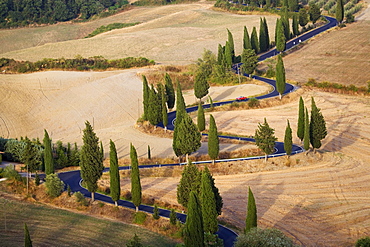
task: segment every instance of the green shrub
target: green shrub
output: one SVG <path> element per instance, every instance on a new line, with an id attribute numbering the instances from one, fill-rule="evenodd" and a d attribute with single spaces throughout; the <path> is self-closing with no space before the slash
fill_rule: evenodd
<path id="1" fill-rule="evenodd" d="M 45 184 L 47 189 L 47 194 L 50 196 L 54 198 L 60 196 L 64 189 L 64 182 L 60 180 L 57 174 L 50 174 L 46 176 L 46 180 Z"/>
<path id="2" fill-rule="evenodd" d="M 160 218 L 159 214 L 159 210 L 157 206 L 158 205 L 155 205 L 153 211 L 153 218 L 157 220 Z"/>
<path id="3" fill-rule="evenodd" d="M 22 181 L 22 177 L 21 176 L 14 168 L 14 166 L 10 165 L 11 166 L 6 166 L 3 170 L 2 168 L 1 175 L 3 177 L 7 177 L 5 178 L 13 179 L 17 181 Z"/>
<path id="4" fill-rule="evenodd" d="M 291 239 L 286 236 L 280 231 L 277 229 L 267 229 L 253 228 L 246 234 L 242 234 L 238 236 L 237 241 L 236 241 L 234 246 L 237 247 L 242 247 L 246 246 L 251 247 L 258 247 L 262 246 L 267 247 L 291 247 L 296 246 Z"/>
<path id="5" fill-rule="evenodd" d="M 355 245 L 355 247 L 370 247 L 370 237 L 363 237 L 365 238 L 358 239 Z"/>
<path id="6" fill-rule="evenodd" d="M 82 193 L 78 191 L 79 192 L 74 193 L 75 198 L 76 196 L 76 201 L 82 205 L 83 206 L 88 206 L 88 202 Z"/>
<path id="7" fill-rule="evenodd" d="M 255 98 L 250 98 L 248 102 L 248 106 L 251 107 L 257 107 L 259 104 L 259 100 Z"/>
<path id="8" fill-rule="evenodd" d="M 143 245 L 142 246 L 140 238 L 136 235 L 136 232 L 134 236 L 132 239 L 130 239 L 128 244 L 125 245 L 128 247 L 142 247 Z"/>
<path id="9" fill-rule="evenodd" d="M 142 212 L 136 212 L 134 218 L 134 223 L 137 224 L 144 224 L 145 221 L 147 216 L 146 213 Z"/>
<path id="10" fill-rule="evenodd" d="M 176 218 L 176 213 L 174 209 L 171 209 L 170 216 L 170 224 L 175 225 L 176 225 L 177 217 Z"/>

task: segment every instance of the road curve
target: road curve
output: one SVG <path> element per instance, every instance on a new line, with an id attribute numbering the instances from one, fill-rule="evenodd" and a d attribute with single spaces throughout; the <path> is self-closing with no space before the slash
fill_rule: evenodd
<path id="1" fill-rule="evenodd" d="M 60 179 L 67 185 L 68 184 L 73 192 L 79 191 L 86 197 L 91 198 L 91 193 L 81 186 L 81 180 L 80 170 L 72 171 L 60 173 L 59 174 Z M 326 24 L 318 28 L 306 33 L 287 42 L 286 47 L 287 50 L 313 37 L 318 34 L 323 32 L 337 25 L 336 19 L 331 17 L 325 16 L 330 21 Z M 225 247 L 232 247 L 238 235 L 233 231 L 219 224 L 219 229 L 217 233 L 220 238 L 223 239 Z M 268 94 L 256 97 L 258 99 L 264 99 L 278 96 L 278 92 L 276 90 L 276 83 L 274 80 L 257 76 L 252 76 L 254 79 L 262 81 L 273 86 L 274 90 Z M 286 155 L 283 142 L 276 142 L 275 146 L 276 152 L 268 157 L 273 157 Z M 114 204 L 111 197 L 101 194 L 95 192 L 95 199 L 104 202 Z M 259 61 L 262 61 L 270 57 L 277 55 L 276 49 L 273 49 L 259 56 Z M 166 127 L 171 130 L 174 128 L 173 123 L 176 116 L 176 111 L 168 113 L 168 121 L 170 124 Z M 178 163 L 168 164 L 147 165 L 139 166 L 141 168 L 147 168 L 182 165 Z M 119 200 L 117 205 L 129 208 L 134 209 L 136 208 L 131 202 L 123 200 Z M 139 210 L 149 213 L 153 213 L 153 207 L 144 205 L 140 205 Z M 218 136 L 224 138 L 237 139 L 249 141 L 254 141 L 254 138 L 244 138 L 224 136 Z M 286 84 L 285 94 L 289 93 L 295 90 L 294 86 L 290 84 Z M 170 211 L 163 209 L 159 209 L 160 216 L 169 217 Z M 304 150 L 300 147 L 294 144 L 292 154 L 301 152 Z M 186 214 L 177 213 L 177 218 L 182 222 L 186 221 Z M 218 106 L 235 102 L 235 100 L 231 100 L 232 101 L 217 102 L 212 105 Z M 192 112 L 197 110 L 198 106 L 186 108 L 186 112 Z M 262 156 L 258 157 L 251 157 L 239 159 L 239 160 L 248 159 L 259 159 L 264 157 Z M 229 160 L 217 160 L 216 162 L 234 161 L 236 159 L 231 159 Z M 130 169 L 128 167 L 120 167 L 120 170 Z M 203 162 L 193 162 L 196 163 L 209 163 L 212 161 L 205 161 Z M 205 104 L 203 108 L 209 108 L 210 104 Z M 110 169 L 106 168 L 103 172 L 107 172 Z M 162 122 L 158 126 L 163 127 Z"/>

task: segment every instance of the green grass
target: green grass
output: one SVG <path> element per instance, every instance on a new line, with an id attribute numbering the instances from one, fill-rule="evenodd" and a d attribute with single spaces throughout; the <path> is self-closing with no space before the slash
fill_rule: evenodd
<path id="1" fill-rule="evenodd" d="M 121 29 L 127 27 L 133 26 L 139 24 L 139 22 L 135 22 L 137 23 L 113 23 L 109 24 L 106 26 L 103 25 L 96 29 L 91 33 L 84 38 L 90 38 L 102 33 L 110 31 L 116 29 Z"/>
<path id="2" fill-rule="evenodd" d="M 0 206 L 1 210 L 0 219 L 0 245 L 4 247 L 9 246 L 22 246 L 24 242 L 24 235 L 23 231 L 24 223 L 28 223 L 27 224 L 34 246 L 124 246 L 136 233 L 144 246 L 176 246 L 175 242 L 163 236 L 145 229 L 135 226 L 96 218 L 63 210 L 51 208 L 46 206 L 27 203 L 0 198 Z"/>

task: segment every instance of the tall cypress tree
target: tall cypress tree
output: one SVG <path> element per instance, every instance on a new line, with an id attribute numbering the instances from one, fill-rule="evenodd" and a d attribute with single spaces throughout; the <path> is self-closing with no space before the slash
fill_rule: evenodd
<path id="1" fill-rule="evenodd" d="M 244 49 L 241 56 L 241 62 L 243 63 L 241 66 L 242 73 L 252 74 L 255 70 L 258 64 L 258 58 L 254 50 L 252 49 Z"/>
<path id="2" fill-rule="evenodd" d="M 201 208 L 198 197 L 194 191 L 190 192 L 188 207 L 188 212 L 184 229 L 183 234 L 184 232 L 184 240 L 185 246 L 198 247 L 203 247 L 204 245 L 204 237 L 203 220 Z"/>
<path id="3" fill-rule="evenodd" d="M 274 129 L 269 126 L 265 117 L 264 122 L 264 124 L 258 123 L 258 128 L 255 132 L 255 137 L 256 144 L 265 154 L 265 161 L 267 161 L 267 155 L 271 154 L 274 152 L 275 142 L 277 139 L 274 135 Z"/>
<path id="4" fill-rule="evenodd" d="M 305 113 L 304 102 L 302 97 L 300 97 L 299 104 L 298 120 L 297 127 L 297 135 L 300 140 L 303 141 L 304 137 L 305 127 Z"/>
<path id="5" fill-rule="evenodd" d="M 219 192 L 219 190 L 216 186 L 214 180 L 215 180 L 211 174 L 207 166 L 206 166 L 202 173 L 202 174 L 205 173 L 209 177 L 212 189 L 215 199 L 216 206 L 216 210 L 218 215 L 221 215 L 222 211 L 223 204 L 223 200 Z"/>
<path id="6" fill-rule="evenodd" d="M 177 92 L 176 99 L 176 115 L 174 131 L 173 136 L 173 141 L 172 146 L 176 156 L 178 156 L 182 155 L 180 152 L 180 148 L 178 145 L 177 138 L 179 130 L 178 126 L 179 126 L 183 118 L 184 114 L 186 114 L 185 106 L 185 102 L 183 97 L 180 83 L 177 80 L 177 87 L 176 94 Z"/>
<path id="7" fill-rule="evenodd" d="M 32 247 L 32 242 L 29 232 L 26 222 L 24 225 L 24 243 L 25 247 Z"/>
<path id="8" fill-rule="evenodd" d="M 165 88 L 167 101 L 167 105 L 168 109 L 172 109 L 174 107 L 175 101 L 175 93 L 173 85 L 172 80 L 168 73 L 166 73 L 165 76 Z"/>
<path id="9" fill-rule="evenodd" d="M 299 34 L 299 28 L 298 23 L 297 16 L 295 13 L 293 16 L 292 24 L 292 28 L 293 34 L 294 36 L 298 36 Z"/>
<path id="10" fill-rule="evenodd" d="M 309 117 L 307 107 L 305 109 L 305 117 L 304 121 L 305 119 L 304 132 L 304 149 L 308 151 L 310 147 L 310 128 Z"/>
<path id="11" fill-rule="evenodd" d="M 289 120 L 287 120 L 287 126 L 285 131 L 284 142 L 284 150 L 285 150 L 288 157 L 291 155 L 292 149 L 292 130 L 290 126 Z"/>
<path id="12" fill-rule="evenodd" d="M 259 52 L 259 43 L 257 34 L 256 27 L 253 27 L 252 33 L 251 36 L 251 44 L 252 48 L 255 52 L 257 55 Z"/>
<path id="13" fill-rule="evenodd" d="M 54 161 L 52 151 L 51 142 L 52 142 L 47 131 L 45 129 L 44 131 L 44 137 L 43 141 L 44 149 L 44 156 L 45 170 L 45 174 L 48 175 L 52 173 L 54 173 Z"/>
<path id="14" fill-rule="evenodd" d="M 186 155 L 186 159 L 188 160 L 188 155 L 194 152 L 200 148 L 201 144 L 201 135 L 197 127 L 194 123 L 193 121 L 187 113 L 185 113 L 183 118 L 179 124 L 177 125 L 178 130 L 176 138 L 176 148 L 177 146 L 179 152 L 178 155 Z"/>
<path id="15" fill-rule="evenodd" d="M 117 202 L 120 198 L 121 189 L 120 188 L 120 178 L 118 164 L 118 160 L 116 148 L 114 143 L 111 139 L 110 142 L 110 190 L 110 194 L 112 199 L 115 203 L 115 206 L 118 206 Z"/>
<path id="16" fill-rule="evenodd" d="M 205 129 L 205 119 L 204 110 L 202 106 L 201 102 L 199 102 L 198 107 L 198 111 L 197 124 L 199 131 L 204 131 Z"/>
<path id="17" fill-rule="evenodd" d="M 225 67 L 225 62 L 226 64 L 225 57 L 225 47 L 224 47 L 220 44 L 218 44 L 218 52 L 217 61 L 218 65 L 223 66 L 221 67 Z"/>
<path id="18" fill-rule="evenodd" d="M 166 103 L 166 99 L 165 88 L 163 87 L 161 87 L 161 101 L 162 105 L 161 109 L 162 111 L 162 121 L 165 131 L 167 130 L 168 120 L 167 108 Z"/>
<path id="19" fill-rule="evenodd" d="M 148 120 L 148 114 L 149 98 L 149 94 L 150 88 L 149 88 L 147 79 L 145 75 L 142 75 L 143 83 L 143 109 L 144 113 L 143 114 L 143 118 L 144 120 Z"/>
<path id="20" fill-rule="evenodd" d="M 218 223 L 217 219 L 218 215 L 216 208 L 216 203 L 214 193 L 213 194 L 210 178 L 205 172 L 202 173 L 201 186 L 201 207 L 202 211 L 203 221 L 204 232 L 208 232 L 213 233 L 217 232 L 218 228 Z"/>
<path id="21" fill-rule="evenodd" d="M 157 93 L 153 85 L 151 85 L 149 92 L 148 108 L 147 117 L 148 121 L 153 125 L 155 125 L 162 121 L 162 104 L 160 95 Z"/>
<path id="22" fill-rule="evenodd" d="M 277 19 L 276 26 L 275 34 L 275 38 L 276 50 L 280 52 L 284 51 L 286 47 L 286 40 L 284 32 L 284 28 L 281 19 Z"/>
<path id="23" fill-rule="evenodd" d="M 130 149 L 131 169 L 131 189 L 132 201 L 136 208 L 136 212 L 138 212 L 138 207 L 140 206 L 142 199 L 142 191 L 140 179 L 140 175 L 139 171 L 137 153 L 135 148 L 131 143 L 130 145 Z"/>
<path id="24" fill-rule="evenodd" d="M 225 45 L 225 64 L 226 68 L 230 69 L 231 68 L 233 63 L 233 59 L 231 47 L 228 41 L 227 41 Z"/>
<path id="25" fill-rule="evenodd" d="M 210 116 L 210 122 L 208 140 L 208 154 L 213 161 L 213 163 L 218 156 L 219 154 L 219 141 L 217 128 L 214 117 L 211 114 Z"/>
<path id="26" fill-rule="evenodd" d="M 208 94 L 209 84 L 207 80 L 208 79 L 206 75 L 203 70 L 198 70 L 195 77 L 194 88 L 194 95 L 200 100 L 205 96 Z"/>
<path id="27" fill-rule="evenodd" d="M 227 29 L 228 35 L 228 42 L 229 44 L 232 57 L 232 62 L 234 62 L 235 58 L 235 49 L 233 36 L 231 32 L 230 33 L 229 29 Z"/>
<path id="28" fill-rule="evenodd" d="M 73 149 L 71 154 L 72 158 L 72 166 L 79 166 L 80 164 L 80 155 L 77 145 L 77 143 L 74 144 L 74 149 Z"/>
<path id="29" fill-rule="evenodd" d="M 264 24 L 262 18 L 260 18 L 260 22 L 259 35 L 259 49 L 262 53 L 263 52 L 267 50 L 266 37 L 266 32 Z"/>
<path id="30" fill-rule="evenodd" d="M 246 226 L 244 230 L 244 233 L 248 233 L 252 228 L 257 227 L 257 210 L 254 196 L 249 186 L 248 195 L 248 203 L 246 221 Z"/>
<path id="31" fill-rule="evenodd" d="M 281 16 L 281 21 L 284 31 L 284 33 L 286 41 L 290 39 L 290 32 L 289 17 L 287 8 L 284 8 L 284 6 L 281 10 L 282 15 Z"/>
<path id="32" fill-rule="evenodd" d="M 246 26 L 244 26 L 243 42 L 243 49 L 252 49 L 251 43 L 248 31 Z"/>
<path id="33" fill-rule="evenodd" d="M 335 16 L 336 14 L 336 19 L 339 24 L 342 23 L 344 16 L 344 5 L 343 0 L 337 0 L 336 7 L 336 11 Z"/>
<path id="34" fill-rule="evenodd" d="M 278 56 L 278 60 L 276 66 L 276 84 L 277 90 L 279 93 L 280 100 L 282 98 L 282 94 L 284 93 L 286 86 L 285 70 L 282 57 L 280 53 Z"/>
<path id="35" fill-rule="evenodd" d="M 263 19 L 263 23 L 266 35 L 265 34 L 265 38 L 267 46 L 267 51 L 270 47 L 270 40 L 268 27 L 267 22 L 265 16 Z"/>
<path id="36" fill-rule="evenodd" d="M 94 194 L 98 188 L 97 181 L 101 177 L 104 168 L 103 163 L 101 157 L 101 152 L 99 146 L 99 139 L 94 132 L 92 126 L 87 120 L 85 123 L 86 128 L 83 131 L 83 145 L 81 149 L 80 155 L 81 176 L 87 186 L 88 191 L 91 191 L 91 196 L 93 202 L 94 200 Z"/>
<path id="37" fill-rule="evenodd" d="M 102 141 L 100 141 L 100 147 L 101 159 L 103 163 L 104 160 L 104 151 Z"/>
<path id="38" fill-rule="evenodd" d="M 312 96 L 311 105 L 311 111 L 310 132 L 310 142 L 314 150 L 321 147 L 321 140 L 325 138 L 327 134 L 326 125 L 324 118 L 320 110 L 316 105 L 313 97 Z"/>
<path id="39" fill-rule="evenodd" d="M 195 190 L 196 194 L 200 192 L 201 178 L 201 173 L 195 165 L 190 161 L 188 161 L 188 164 L 184 167 L 180 181 L 177 187 L 177 202 L 186 208 L 188 205 L 190 192 Z"/>

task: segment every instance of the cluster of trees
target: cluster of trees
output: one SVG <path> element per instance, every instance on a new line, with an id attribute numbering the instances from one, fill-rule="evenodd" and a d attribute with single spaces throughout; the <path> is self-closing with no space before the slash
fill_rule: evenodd
<path id="1" fill-rule="evenodd" d="M 88 38 L 93 37 L 101 33 L 107 32 L 116 29 L 121 29 L 121 28 L 133 26 L 139 24 L 139 22 L 134 22 L 136 23 L 113 23 L 109 24 L 106 26 L 103 25 L 96 29 L 91 33 L 84 38 Z"/>
<path id="2" fill-rule="evenodd" d="M 214 180 L 207 167 L 202 171 L 199 171 L 197 167 L 189 161 L 184 169 L 179 183 L 177 189 L 177 201 L 186 208 L 188 212 L 183 232 L 184 241 L 186 246 L 223 246 L 222 240 L 218 238 L 215 234 L 218 230 L 218 223 L 217 218 L 222 212 L 223 201 L 218 189 L 215 185 Z"/>
<path id="3" fill-rule="evenodd" d="M 48 69 L 55 69 L 78 70 L 82 71 L 91 70 L 105 70 L 109 68 L 113 68 L 122 69 L 134 67 L 141 67 L 155 64 L 155 62 L 146 58 L 140 57 L 136 58 L 130 57 L 120 59 L 108 60 L 101 56 L 97 56 L 89 58 L 85 58 L 78 56 L 72 59 L 58 58 L 60 59 L 45 58 L 41 60 L 36 62 L 24 61 L 17 61 L 13 59 L 4 58 L 0 58 L 0 71 L 13 72 L 24 73 L 29 72 L 40 71 Z"/>
<path id="4" fill-rule="evenodd" d="M 128 4 L 128 0 L 84 0 L 86 1 L 78 0 L 44 0 L 46 1 L 38 0 L 34 1 L 28 0 L 21 1 L 11 0 L 0 0 L 0 27 L 13 27 L 24 26 L 35 23 L 36 24 L 49 24 L 71 20 L 77 18 L 77 17 L 83 20 L 88 19 L 92 16 L 100 13 L 106 11 L 107 8 L 116 9 Z"/>

